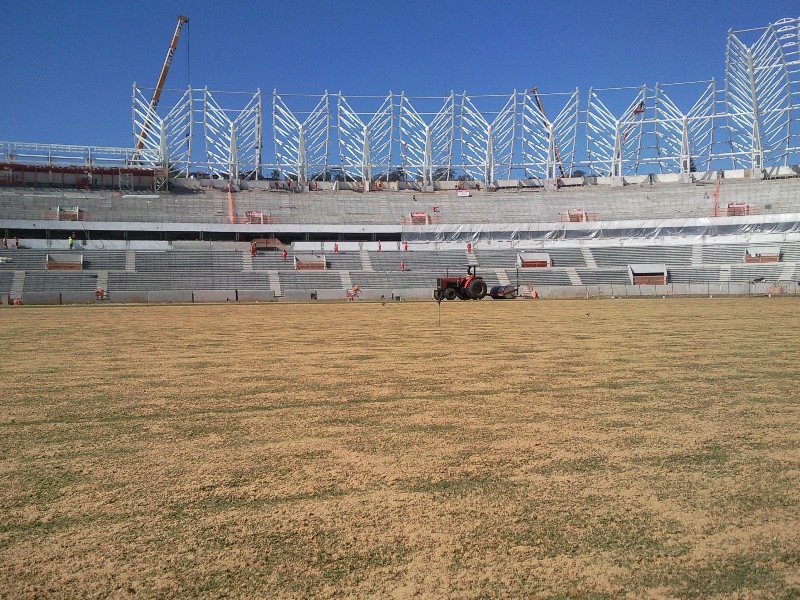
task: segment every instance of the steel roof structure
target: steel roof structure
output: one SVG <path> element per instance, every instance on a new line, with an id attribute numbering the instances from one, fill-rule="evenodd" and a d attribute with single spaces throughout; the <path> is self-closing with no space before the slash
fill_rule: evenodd
<path id="1" fill-rule="evenodd" d="M 652 173 L 685 173 L 723 169 L 752 169 L 755 174 L 768 167 L 800 164 L 800 18 L 786 18 L 760 28 L 728 31 L 724 79 L 672 84 L 660 84 L 543 94 L 534 88 L 497 95 L 474 95 L 453 92 L 441 97 L 412 97 L 403 92 L 374 97 L 324 92 L 316 96 L 272 92 L 270 136 L 265 145 L 262 92 L 234 94 L 201 88 L 182 89 L 173 102 L 152 110 L 145 90 L 134 84 L 132 98 L 133 146 L 144 148 L 138 155 L 133 150 L 0 142 L 5 161 L 53 164 L 118 164 L 165 168 L 182 175 L 193 173 L 236 180 L 287 176 L 302 182 L 338 177 L 361 182 L 407 180 L 429 186 L 435 179 L 470 179 L 490 183 L 503 179 L 554 179 L 580 172 L 613 177 Z M 147 136 L 142 139 L 143 123 L 149 123 Z"/>

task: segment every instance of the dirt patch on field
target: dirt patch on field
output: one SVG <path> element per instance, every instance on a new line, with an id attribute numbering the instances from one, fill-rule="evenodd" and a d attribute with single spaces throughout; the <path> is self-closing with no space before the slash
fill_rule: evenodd
<path id="1" fill-rule="evenodd" d="M 648 597 L 769 596 L 800 594 L 800 410 L 798 388 L 800 305 L 795 299 L 762 299 L 457 303 L 441 305 L 441 326 L 433 303 L 235 306 L 25 308 L 0 310 L 0 597 L 335 597 Z"/>

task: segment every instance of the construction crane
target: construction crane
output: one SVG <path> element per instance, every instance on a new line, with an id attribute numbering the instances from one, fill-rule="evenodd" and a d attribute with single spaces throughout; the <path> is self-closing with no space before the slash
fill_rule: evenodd
<path id="1" fill-rule="evenodd" d="M 534 86 L 529 89 L 529 93 L 534 97 L 539 111 L 545 124 L 547 125 L 550 123 L 547 119 L 542 101 L 536 86 Z M 557 146 L 554 140 L 554 153 L 556 161 L 558 164 L 562 178 L 566 176 Z"/>
<path id="2" fill-rule="evenodd" d="M 137 138 L 134 157 L 134 162 L 138 157 L 139 151 L 142 149 L 149 130 L 151 126 L 151 120 L 159 101 L 168 72 L 170 68 L 183 26 L 189 21 L 188 17 L 179 14 L 176 27 L 169 46 L 163 65 L 150 102 L 148 112 L 140 134 Z"/>

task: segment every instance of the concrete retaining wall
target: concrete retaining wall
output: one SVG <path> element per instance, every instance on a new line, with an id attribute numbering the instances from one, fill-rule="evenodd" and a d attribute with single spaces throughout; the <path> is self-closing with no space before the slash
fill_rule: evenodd
<path id="1" fill-rule="evenodd" d="M 788 282 L 779 284 L 760 283 L 756 284 L 728 283 L 672 284 L 655 286 L 615 285 L 569 286 L 536 286 L 535 289 L 541 299 L 614 298 L 746 295 L 800 295 L 800 283 Z M 172 291 L 110 292 L 107 301 L 114 303 L 148 303 L 237 302 L 237 290 L 170 290 Z M 343 289 L 285 289 L 282 297 L 276 297 L 272 291 L 238 290 L 238 302 L 262 302 L 284 300 L 335 300 L 342 301 L 347 298 Z M 31 305 L 91 303 L 98 302 L 94 292 L 30 292 L 22 294 L 21 303 Z M 432 290 L 428 288 L 386 289 L 361 290 L 358 296 L 359 300 L 432 300 Z M 3 294 L 0 303 L 8 304 L 8 294 Z M 526 297 L 529 293 L 526 286 L 521 291 Z"/>
<path id="2" fill-rule="evenodd" d="M 61 304 L 61 294 L 58 292 L 27 292 L 29 293 L 22 293 L 21 300 L 24 305 L 44 305 Z"/>
<path id="3" fill-rule="evenodd" d="M 168 303 L 173 302 L 193 302 L 192 292 L 188 290 L 171 290 L 169 291 L 154 291 L 146 292 L 147 302 L 164 302 Z M 114 293 L 111 291 L 110 297 L 114 298 Z"/>
<path id="4" fill-rule="evenodd" d="M 87 303 L 93 303 L 98 301 L 95 292 L 63 291 L 65 292 L 61 292 L 61 302 L 64 304 Z"/>
<path id="5" fill-rule="evenodd" d="M 207 302 L 235 302 L 237 297 L 235 290 L 195 290 L 193 293 L 193 301 L 198 303 Z"/>
<path id="6" fill-rule="evenodd" d="M 358 297 L 362 299 L 379 299 L 390 300 L 398 297 L 402 299 L 432 299 L 432 288 L 388 288 L 384 289 L 361 289 Z"/>
<path id="7" fill-rule="evenodd" d="M 634 297 L 689 296 L 765 295 L 800 295 L 800 284 L 788 282 L 776 285 L 770 284 L 713 283 L 691 284 L 670 284 L 658 286 L 610 285 L 576 286 L 540 286 L 534 287 L 541 298 L 575 298 Z"/>
<path id="8" fill-rule="evenodd" d="M 276 301 L 277 299 L 272 291 L 243 290 L 239 290 L 238 295 L 239 302 L 259 302 Z"/>
<path id="9" fill-rule="evenodd" d="M 148 302 L 148 292 L 116 292 L 114 293 L 109 293 L 109 302 L 116 303 L 144 303 Z"/>
<path id="10" fill-rule="evenodd" d="M 282 298 L 288 300 L 307 300 L 320 299 L 317 291 L 305 289 L 288 289 L 284 288 Z M 343 299 L 344 297 L 344 292 L 339 292 L 338 298 Z M 331 290 L 327 291 L 331 293 Z"/>

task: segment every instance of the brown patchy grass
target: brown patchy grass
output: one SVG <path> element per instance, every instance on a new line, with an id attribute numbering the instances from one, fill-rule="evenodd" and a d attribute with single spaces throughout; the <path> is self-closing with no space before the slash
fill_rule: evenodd
<path id="1" fill-rule="evenodd" d="M 12 598 L 59 597 L 457 597 L 797 597 L 800 593 L 800 408 L 798 404 L 800 302 L 766 299 L 444 303 L 439 328 L 435 303 L 27 308 L 0 310 L 0 596 Z"/>

